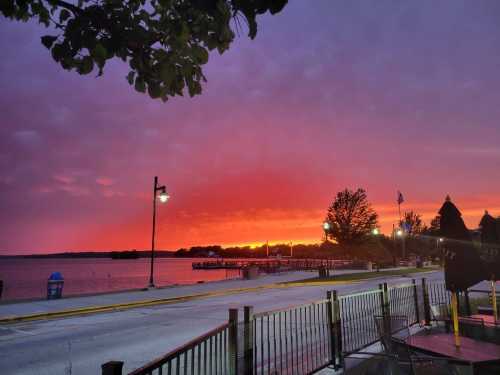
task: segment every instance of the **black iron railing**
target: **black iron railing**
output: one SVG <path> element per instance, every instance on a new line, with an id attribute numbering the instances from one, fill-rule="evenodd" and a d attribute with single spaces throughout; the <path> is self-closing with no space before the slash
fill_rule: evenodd
<path id="1" fill-rule="evenodd" d="M 179 348 L 161 357 L 128 374 L 131 375 L 170 375 L 207 374 L 214 375 L 230 374 L 231 358 L 231 352 L 229 349 L 229 339 L 234 323 L 226 323 L 193 340 Z"/>
<path id="2" fill-rule="evenodd" d="M 339 297 L 340 305 L 340 317 L 342 329 L 342 348 L 344 353 L 350 353 L 361 349 L 374 343 L 379 340 L 376 330 L 374 320 L 374 315 L 382 315 L 383 293 L 382 289 L 346 295 Z"/>
<path id="3" fill-rule="evenodd" d="M 389 288 L 388 290 L 389 294 L 390 312 L 391 315 L 403 315 L 407 317 L 410 325 L 420 322 L 421 318 L 423 315 L 422 311 L 423 301 L 422 286 L 416 284 L 414 280 L 413 280 L 412 284 L 398 286 Z"/>
<path id="4" fill-rule="evenodd" d="M 254 334 L 253 357 L 253 374 L 257 375 L 272 374 L 305 374 L 314 372 L 330 364 L 332 360 L 331 352 L 330 333 L 331 323 L 328 318 L 328 306 L 329 300 L 322 300 L 310 304 L 274 311 L 260 313 L 254 315 L 252 324 Z"/>
<path id="5" fill-rule="evenodd" d="M 359 351 L 380 340 L 380 336 L 377 332 L 374 316 L 405 315 L 411 325 L 423 321 L 428 325 L 430 318 L 429 306 L 433 303 L 442 303 L 450 299 L 443 282 L 425 283 L 424 278 L 419 285 L 413 280 L 411 284 L 389 287 L 385 284 L 380 284 L 379 289 L 340 296 L 334 291 L 328 293 L 326 299 L 299 306 L 254 314 L 251 306 L 245 306 L 243 321 L 238 321 L 238 309 L 230 309 L 230 318 L 228 322 L 165 355 L 130 373 L 129 375 L 220 375 L 225 374 L 234 375 L 309 374 L 327 366 L 341 367 L 343 357 Z"/>

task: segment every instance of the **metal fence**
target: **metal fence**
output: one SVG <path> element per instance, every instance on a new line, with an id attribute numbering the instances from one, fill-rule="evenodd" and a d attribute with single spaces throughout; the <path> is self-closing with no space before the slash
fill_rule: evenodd
<path id="1" fill-rule="evenodd" d="M 417 323 L 419 323 L 423 314 L 423 299 L 422 286 L 416 284 L 414 280 L 413 280 L 412 284 L 393 287 L 388 289 L 389 296 L 390 310 L 390 315 L 402 315 L 407 317 L 410 325 Z"/>
<path id="2" fill-rule="evenodd" d="M 433 282 L 427 284 L 427 288 L 429 297 L 429 303 L 434 305 L 437 304 L 451 304 L 451 294 L 446 288 L 444 282 L 438 281 L 440 282 Z"/>
<path id="3" fill-rule="evenodd" d="M 374 343 L 379 340 L 376 330 L 374 319 L 374 315 L 382 315 L 383 289 L 376 290 L 341 296 L 339 298 L 340 306 L 340 310 L 342 348 L 344 353 L 350 353 L 361 349 Z"/>
<path id="4" fill-rule="evenodd" d="M 255 314 L 252 323 L 254 335 L 253 360 L 253 374 L 257 375 L 274 374 L 305 374 L 315 372 L 331 363 L 330 325 L 328 319 L 328 299 L 305 305 L 286 309 Z"/>
<path id="5" fill-rule="evenodd" d="M 230 373 L 229 368 L 231 364 L 232 353 L 229 349 L 229 338 L 234 330 L 234 323 L 227 323 L 197 338 L 177 349 L 169 353 L 130 373 L 129 375 L 192 375 L 196 374 L 205 375 L 221 375 Z"/>
<path id="6" fill-rule="evenodd" d="M 379 289 L 340 296 L 334 291 L 328 293 L 326 299 L 300 306 L 254 314 L 252 306 L 245 306 L 243 322 L 238 320 L 238 309 L 230 309 L 229 322 L 217 328 L 137 370 L 128 375 L 210 375 L 235 374 L 256 375 L 293 374 L 309 374 L 327 366 L 339 367 L 342 363 L 342 357 L 347 356 L 377 342 L 380 338 L 375 326 L 374 315 L 406 315 L 410 324 L 420 323 L 423 319 L 428 325 L 430 320 L 429 305 L 433 303 L 449 303 L 449 295 L 443 282 L 425 283 L 424 278 L 421 284 L 412 283 L 388 288 L 387 284 L 380 284 Z"/>

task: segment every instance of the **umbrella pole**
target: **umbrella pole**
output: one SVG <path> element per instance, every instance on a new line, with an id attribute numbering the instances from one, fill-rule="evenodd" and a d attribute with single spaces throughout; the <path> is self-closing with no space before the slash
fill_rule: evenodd
<path id="1" fill-rule="evenodd" d="M 457 304 L 458 306 L 457 299 L 457 295 L 456 291 L 453 291 L 451 297 L 451 306 L 452 314 L 453 328 L 455 343 L 455 345 L 458 349 L 460 346 L 460 339 L 459 332 L 458 317 Z"/>
<path id="2" fill-rule="evenodd" d="M 496 295 L 496 283 L 495 279 L 492 279 L 491 282 L 492 300 L 493 314 L 495 321 L 498 319 L 498 313 Z"/>

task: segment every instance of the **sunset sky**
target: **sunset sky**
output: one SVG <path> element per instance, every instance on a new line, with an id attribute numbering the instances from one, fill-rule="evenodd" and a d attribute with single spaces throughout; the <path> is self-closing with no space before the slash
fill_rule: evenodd
<path id="1" fill-rule="evenodd" d="M 39 41 L 46 31 L 37 25 L 0 20 L 0 255 L 75 250 L 145 249 L 150 247 L 152 182 L 156 174 L 173 198 L 159 208 L 158 248 L 173 250 L 194 245 L 275 242 L 319 242 L 326 210 L 339 189 L 363 187 L 380 216 L 381 229 L 387 234 L 397 218 L 396 191 L 401 190 L 406 198 L 401 209 L 418 211 L 428 223 L 449 193 L 471 228 L 476 227 L 485 209 L 495 216 L 500 215 L 500 1 L 371 1 L 292 0 L 278 16 L 261 16 L 256 40 L 240 36 L 224 56 L 212 51 L 205 72 L 208 82 L 201 97 L 173 99 L 164 104 L 134 91 L 126 82 L 127 66 L 119 60 L 106 65 L 104 77 L 84 76 L 62 70 Z"/>

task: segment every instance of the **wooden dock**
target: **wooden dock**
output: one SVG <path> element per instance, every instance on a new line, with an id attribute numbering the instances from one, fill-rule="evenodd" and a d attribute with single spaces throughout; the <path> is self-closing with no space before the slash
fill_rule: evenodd
<path id="1" fill-rule="evenodd" d="M 259 268 L 259 271 L 269 273 L 285 271 L 312 270 L 317 270 L 321 268 L 329 270 L 348 268 L 355 266 L 354 262 L 350 260 L 316 259 L 273 259 L 251 260 L 225 260 L 221 259 L 212 261 L 196 262 L 192 263 L 192 268 L 196 270 L 230 269 L 242 269 L 254 266 Z"/>

